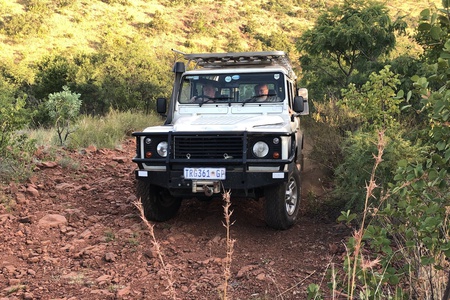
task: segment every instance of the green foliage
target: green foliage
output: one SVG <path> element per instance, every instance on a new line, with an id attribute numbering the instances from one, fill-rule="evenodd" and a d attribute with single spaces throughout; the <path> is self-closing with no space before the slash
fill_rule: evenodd
<path id="1" fill-rule="evenodd" d="M 320 292 L 320 286 L 316 284 L 310 284 L 307 288 L 307 298 L 308 300 L 315 299 L 313 300 L 319 299 L 323 299 Z"/>
<path id="2" fill-rule="evenodd" d="M 55 125 L 60 145 L 64 145 L 69 135 L 74 132 L 73 125 L 70 124 L 75 121 L 79 114 L 80 109 L 82 102 L 79 98 L 81 96 L 80 94 L 72 93 L 67 86 L 63 86 L 63 91 L 57 93 L 53 93 L 48 96 L 48 100 L 45 104 L 48 111 L 50 117 L 53 121 Z"/>
<path id="3" fill-rule="evenodd" d="M 373 164 L 373 156 L 377 151 L 377 133 L 359 131 L 349 135 L 342 147 L 343 155 L 343 159 L 335 171 L 335 189 L 332 194 L 337 198 L 346 200 L 346 208 L 358 213 L 363 210 L 366 191 L 366 184 L 369 180 Z M 414 144 L 404 138 L 404 132 L 396 126 L 385 133 L 387 145 L 384 151 L 384 157 L 377 170 L 376 177 L 379 189 L 375 191 L 375 196 L 379 199 L 387 190 L 394 177 L 397 166 L 397 162 L 402 159 L 410 162 L 421 161 L 426 149 L 419 144 Z"/>
<path id="4" fill-rule="evenodd" d="M 337 219 L 338 222 L 345 222 L 348 227 L 357 216 L 355 213 L 351 213 L 350 210 L 346 210 L 348 211 L 341 211 L 341 214 Z"/>
<path id="5" fill-rule="evenodd" d="M 166 21 L 167 17 L 168 16 L 164 16 L 160 11 L 156 11 L 151 21 L 149 22 L 148 27 L 149 27 L 157 31 L 162 31 L 167 30 L 169 23 Z"/>
<path id="6" fill-rule="evenodd" d="M 0 33 L 4 33 L 10 37 L 17 39 L 26 37 L 26 36 L 40 33 L 43 24 L 45 19 L 51 12 L 50 8 L 48 4 L 42 1 L 34 0 L 28 0 L 24 1 L 25 9 L 25 13 L 15 13 L 9 14 L 4 17 L 0 19 Z"/>
<path id="7" fill-rule="evenodd" d="M 73 85 L 76 73 L 76 69 L 73 63 L 66 57 L 62 55 L 53 55 L 51 56 L 47 56 L 37 63 L 36 69 L 35 82 L 32 86 L 27 101 L 27 106 L 36 111 L 32 121 L 34 127 L 43 126 L 52 126 L 54 120 L 50 120 L 45 103 L 46 100 L 49 94 L 58 92 L 62 90 L 64 86 L 68 86 Z"/>
<path id="8" fill-rule="evenodd" d="M 283 34 L 277 33 L 278 34 L 263 35 L 261 34 L 256 36 L 256 39 L 262 42 L 263 46 L 264 49 L 269 50 L 277 50 L 282 49 L 287 53 L 288 53 L 294 50 L 293 49 L 292 43 L 288 38 L 287 36 Z"/>
<path id="9" fill-rule="evenodd" d="M 403 31 L 406 24 L 399 18 L 393 23 L 390 18 L 386 7 L 382 4 L 374 2 L 366 2 L 355 0 L 346 2 L 341 6 L 334 6 L 318 17 L 315 27 L 303 33 L 297 44 L 298 50 L 305 53 L 300 60 L 304 72 L 312 73 L 303 79 L 306 84 L 312 84 L 316 88 L 325 87 L 331 83 L 332 87 L 329 92 L 334 96 L 339 97 L 339 89 L 346 87 L 351 82 L 360 82 L 364 83 L 371 72 L 380 68 L 379 60 L 391 52 L 396 43 L 395 30 Z M 322 98 L 326 90 L 313 91 L 312 98 L 316 100 Z"/>
<path id="10" fill-rule="evenodd" d="M 98 54 L 100 59 L 97 71 L 102 75 L 96 78 L 99 85 L 99 98 L 106 104 L 102 113 L 106 113 L 110 108 L 125 111 L 130 109 L 143 108 L 146 103 L 156 101 L 156 98 L 163 96 L 167 97 L 170 95 L 172 79 L 170 69 L 172 65 L 170 58 L 161 54 L 157 56 L 150 53 L 146 45 L 140 40 L 128 41 L 110 32 L 111 35 L 107 35 Z"/>
<path id="11" fill-rule="evenodd" d="M 21 38 L 29 35 L 38 33 L 40 28 L 42 24 L 42 20 L 40 16 L 31 14 L 19 13 L 21 14 L 15 14 L 11 16 L 4 18 L 3 21 L 0 21 L 0 32 L 6 33 L 5 34 L 14 38 Z"/>
<path id="12" fill-rule="evenodd" d="M 37 63 L 37 70 L 35 80 L 34 96 L 38 99 L 45 99 L 49 94 L 61 91 L 62 88 L 74 82 L 76 73 L 76 69 L 74 65 L 67 56 L 58 53 L 57 55 L 47 56 Z"/>
<path id="13" fill-rule="evenodd" d="M 190 24 L 190 28 L 193 33 L 201 34 L 206 32 L 208 29 L 208 20 L 207 16 L 204 12 L 200 11 L 198 11 L 194 13 L 192 20 Z"/>
<path id="14" fill-rule="evenodd" d="M 25 95 L 17 96 L 14 86 L 5 81 L 0 78 L 0 179 L 5 181 L 14 180 L 21 180 L 29 176 L 31 162 L 30 158 L 34 149 L 33 141 L 30 141 L 25 135 L 18 132 L 27 125 L 30 114 L 25 108 Z"/>
<path id="15" fill-rule="evenodd" d="M 14 94 L 14 88 L 6 82 L 0 80 L 0 156 L 5 156 L 7 151 L 7 147 L 11 142 L 11 138 L 14 131 L 19 130 L 25 126 L 28 122 L 27 117 L 27 112 L 25 108 L 25 101 L 24 96 L 16 98 Z"/>
<path id="16" fill-rule="evenodd" d="M 390 176 L 384 175 L 377 179 L 377 184 L 386 191 L 383 196 L 377 195 L 378 202 L 368 207 L 372 215 L 371 223 L 364 231 L 363 237 L 365 244 L 373 253 L 377 253 L 382 272 L 377 271 L 384 276 L 378 279 L 382 286 L 395 286 L 396 290 L 392 294 L 402 298 L 407 297 L 413 299 L 443 299 L 443 293 L 447 280 L 448 261 L 450 254 L 450 235 L 449 222 L 450 192 L 450 128 L 449 124 L 450 114 L 450 79 L 448 70 L 450 65 L 450 41 L 446 41 L 438 56 L 434 47 L 427 47 L 424 57 L 428 63 L 435 62 L 428 68 L 434 72 L 429 76 L 417 76 L 413 78 L 416 91 L 421 97 L 419 113 L 424 115 L 423 119 L 427 120 L 426 129 L 421 137 L 424 144 L 423 151 L 417 145 L 398 143 L 397 155 L 389 156 L 389 143 L 385 151 L 386 155 L 380 167 L 386 162 L 390 162 Z M 436 41 L 435 33 L 429 30 L 429 37 L 423 39 L 432 44 Z M 352 238 L 347 246 L 350 251 L 355 251 L 357 245 Z M 449 18 L 444 9 L 438 19 Z M 372 286 L 370 292 L 378 291 L 377 286 Z M 357 283 L 363 279 L 356 276 Z M 360 274 L 360 269 L 356 268 L 356 274 Z M 413 287 L 410 289 L 401 289 L 404 287 Z M 395 161 L 395 169 L 391 168 Z M 412 97 L 409 92 L 407 98 Z"/>
<path id="17" fill-rule="evenodd" d="M 379 74 L 372 73 L 369 77 L 369 81 L 364 84 L 359 92 L 354 84 L 350 84 L 348 89 L 343 89 L 343 99 L 337 104 L 347 106 L 351 111 L 355 112 L 360 121 L 363 130 L 380 130 L 384 128 L 390 128 L 398 124 L 398 117 L 400 113 L 400 109 L 399 105 L 403 98 L 396 96 L 396 87 L 400 82 L 398 78 L 390 70 L 390 66 L 386 66 Z"/>
<path id="18" fill-rule="evenodd" d="M 450 36 L 450 27 L 449 18 L 450 6 L 448 1 L 442 1 L 443 8 L 437 12 L 433 12 L 429 9 L 423 10 L 420 14 L 420 23 L 417 29 L 417 33 L 415 37 L 416 41 L 425 49 L 424 56 L 431 61 L 436 61 L 442 53 L 445 44 Z"/>

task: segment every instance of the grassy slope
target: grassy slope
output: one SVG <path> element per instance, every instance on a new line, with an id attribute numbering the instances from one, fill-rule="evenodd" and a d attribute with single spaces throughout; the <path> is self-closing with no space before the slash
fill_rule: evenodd
<path id="1" fill-rule="evenodd" d="M 291 1 L 278 1 L 282 4 L 273 4 L 268 0 L 249 1 L 245 0 L 199 0 L 185 1 L 189 5 L 163 6 L 169 0 L 128 0 L 128 5 L 109 4 L 96 0 L 75 0 L 68 6 L 57 9 L 54 3 L 59 1 L 42 0 L 52 8 L 40 30 L 40 33 L 17 40 L 13 40 L 0 33 L 0 61 L 7 61 L 27 65 L 36 61 L 48 53 L 65 51 L 72 52 L 82 51 L 87 52 L 93 51 L 103 35 L 109 31 L 131 38 L 138 36 L 146 41 L 150 51 L 167 52 L 172 48 L 187 52 L 213 52 L 228 51 L 232 43 L 234 50 L 245 51 L 263 50 L 261 43 L 252 37 L 258 34 L 266 36 L 282 33 L 294 44 L 296 39 L 304 30 L 313 26 L 315 17 L 325 8 L 322 1 L 292 1 L 292 3 L 302 3 L 302 7 L 293 4 L 288 7 L 285 3 Z M 439 0 L 418 1 L 414 0 L 396 0 L 386 2 L 393 16 L 409 14 L 408 23 L 416 23 L 420 9 L 440 4 Z M 23 0 L 0 0 L 0 13 L 5 16 L 24 12 Z M 164 29 L 160 30 L 152 29 L 149 24 L 159 12 L 162 22 L 158 23 Z M 251 34 L 243 34 L 239 28 L 246 25 L 252 29 Z M 291 52 L 292 61 L 296 61 L 295 53 Z M 337 3 L 341 0 L 336 0 L 332 3 Z"/>

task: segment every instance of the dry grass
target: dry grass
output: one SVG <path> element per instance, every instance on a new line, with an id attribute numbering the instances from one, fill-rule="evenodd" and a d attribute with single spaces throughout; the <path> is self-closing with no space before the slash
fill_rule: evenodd
<path id="1" fill-rule="evenodd" d="M 223 272 L 224 279 L 222 299 L 225 300 L 230 299 L 228 293 L 228 283 L 231 277 L 231 265 L 235 241 L 234 239 L 231 239 L 230 229 L 233 224 L 231 220 L 232 211 L 230 209 L 231 204 L 230 197 L 230 191 L 223 193 L 224 206 L 223 204 L 224 214 L 224 222 L 223 224 L 226 229 L 226 255 Z M 155 235 L 154 224 L 150 223 L 145 217 L 143 207 L 140 200 L 133 203 L 137 208 L 140 214 L 142 220 L 148 229 L 151 237 L 154 248 L 163 271 L 166 282 L 166 288 L 167 288 L 169 297 L 174 300 L 179 299 L 178 294 L 174 286 L 175 282 L 171 266 L 165 263 L 163 250 Z"/>
<path id="2" fill-rule="evenodd" d="M 148 229 L 152 239 L 152 243 L 155 249 L 157 256 L 162 268 L 167 285 L 168 293 L 171 299 L 175 300 L 179 299 L 176 291 L 174 285 L 173 273 L 170 267 L 165 261 L 163 256 L 163 252 L 160 244 L 157 239 L 155 235 L 154 229 L 154 225 L 149 222 L 145 217 L 143 207 L 141 202 L 139 198 L 139 201 L 133 203 L 140 212 L 140 216 L 142 220 Z"/>

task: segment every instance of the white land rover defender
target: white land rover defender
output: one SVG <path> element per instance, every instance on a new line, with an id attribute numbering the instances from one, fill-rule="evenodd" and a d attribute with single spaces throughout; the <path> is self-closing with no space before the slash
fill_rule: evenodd
<path id="1" fill-rule="evenodd" d="M 264 197 L 265 222 L 275 229 L 286 229 L 292 226 L 297 218 L 301 197 L 300 170 L 302 166 L 302 155 L 303 135 L 300 129 L 299 116 L 309 114 L 306 89 L 297 89 L 295 75 L 287 55 L 281 51 L 261 52 L 184 54 L 184 59 L 196 65 L 193 70 L 186 71 L 184 62 L 176 62 L 173 69 L 175 76 L 172 94 L 167 108 L 167 99 L 157 98 L 157 112 L 166 116 L 165 124 L 147 128 L 141 132 L 135 132 L 137 149 L 134 161 L 138 166 L 136 172 L 138 197 L 142 202 L 146 218 L 155 221 L 164 221 L 174 217 L 180 207 L 182 198 L 209 198 L 230 190 L 232 195 L 258 199 Z"/>

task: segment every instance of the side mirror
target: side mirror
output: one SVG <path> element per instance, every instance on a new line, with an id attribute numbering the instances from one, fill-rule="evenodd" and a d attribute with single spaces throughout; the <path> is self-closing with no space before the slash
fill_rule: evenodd
<path id="1" fill-rule="evenodd" d="M 297 96 L 294 98 L 293 109 L 296 113 L 302 113 L 304 110 L 304 98 L 301 96 Z"/>
<path id="2" fill-rule="evenodd" d="M 157 98 L 156 103 L 156 107 L 157 113 L 161 114 L 162 115 L 166 114 L 167 110 L 167 99 L 165 98 Z"/>

